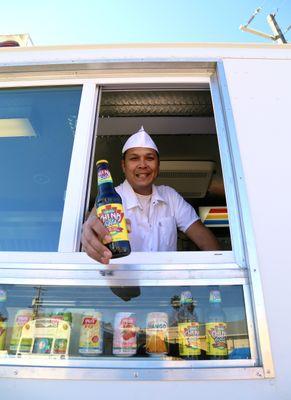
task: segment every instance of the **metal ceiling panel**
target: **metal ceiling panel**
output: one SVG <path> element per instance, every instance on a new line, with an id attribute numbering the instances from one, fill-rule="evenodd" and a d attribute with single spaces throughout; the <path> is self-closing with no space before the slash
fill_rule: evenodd
<path id="1" fill-rule="evenodd" d="M 158 91 L 133 91 L 123 92 L 125 91 L 103 92 L 100 110 L 100 117 L 118 117 L 157 116 L 187 116 L 208 117 L 213 116 L 213 112 L 210 91 Z"/>

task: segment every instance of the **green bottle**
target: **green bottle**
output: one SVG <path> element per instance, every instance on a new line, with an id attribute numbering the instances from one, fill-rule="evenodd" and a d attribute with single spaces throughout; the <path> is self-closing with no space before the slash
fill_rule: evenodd
<path id="1" fill-rule="evenodd" d="M 107 160 L 99 160 L 97 163 L 98 187 L 98 194 L 96 198 L 95 204 L 97 216 L 108 230 L 113 241 L 105 246 L 112 252 L 112 258 L 117 258 L 126 256 L 130 254 L 131 250 L 123 207 L 121 197 L 117 192 L 114 187 Z"/>
<path id="2" fill-rule="evenodd" d="M 209 310 L 207 316 L 205 327 L 206 339 L 206 355 L 207 359 L 228 359 L 227 336 L 227 331 L 226 316 L 222 308 L 221 302 L 221 294 L 219 289 L 215 289 L 210 291 L 209 298 Z"/>

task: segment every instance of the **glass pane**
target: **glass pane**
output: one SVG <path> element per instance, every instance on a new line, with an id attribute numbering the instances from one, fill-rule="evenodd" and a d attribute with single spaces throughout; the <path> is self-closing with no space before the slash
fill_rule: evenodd
<path id="1" fill-rule="evenodd" d="M 208 286 L 192 287 L 188 286 L 160 287 L 58 287 L 44 286 L 40 287 L 5 285 L 0 288 L 5 292 L 0 303 L 0 327 L 2 331 L 2 342 L 0 339 L 0 357 L 8 357 L 39 358 L 101 359 L 108 358 L 131 359 L 164 360 L 177 361 L 177 367 L 181 360 L 236 359 L 251 359 L 242 286 Z"/>
<path id="2" fill-rule="evenodd" d="M 0 208 L 0 251 L 57 251 L 58 245 L 65 193 L 81 93 L 81 87 L 60 87 L 56 88 L 33 88 L 0 90 L 0 175 L 1 185 Z"/>

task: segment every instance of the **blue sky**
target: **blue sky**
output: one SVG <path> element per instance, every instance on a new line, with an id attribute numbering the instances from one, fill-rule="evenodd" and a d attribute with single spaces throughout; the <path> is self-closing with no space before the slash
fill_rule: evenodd
<path id="1" fill-rule="evenodd" d="M 281 28 L 284 32 L 291 23 L 291 0 L 144 0 L 12 0 L 8 1 L 0 0 L 1 17 L 0 34 L 29 33 L 35 45 L 98 44 L 102 43 L 189 42 L 250 42 L 271 43 L 271 41 L 239 30 L 239 26 L 246 23 L 256 8 L 262 6 L 262 10 L 256 17 L 250 26 L 255 29 L 272 34 L 266 19 L 267 14 L 275 12 L 279 8 L 276 17 Z M 291 43 L 291 28 L 286 35 L 287 40 Z"/>

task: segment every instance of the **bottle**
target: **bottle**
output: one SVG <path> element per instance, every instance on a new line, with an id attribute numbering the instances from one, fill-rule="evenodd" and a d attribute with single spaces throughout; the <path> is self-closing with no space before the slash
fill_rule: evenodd
<path id="1" fill-rule="evenodd" d="M 155 357 L 159 357 L 163 356 L 168 353 L 168 341 L 169 343 L 168 336 L 169 338 L 168 331 L 169 323 L 168 318 L 168 314 L 164 312 L 151 312 L 147 314 L 146 325 L 146 351 L 150 356 Z"/>
<path id="2" fill-rule="evenodd" d="M 29 309 L 22 309 L 17 311 L 15 318 L 11 336 L 10 343 L 10 352 L 12 353 L 16 353 L 18 348 L 19 342 L 21 338 L 22 330 L 25 324 L 32 320 L 33 315 L 33 311 Z"/>
<path id="3" fill-rule="evenodd" d="M 199 359 L 201 356 L 200 333 L 200 327 L 196 313 L 194 311 L 195 306 L 192 295 L 190 291 L 185 291 L 181 293 L 181 301 L 180 299 L 181 306 L 179 314 L 178 330 L 179 344 L 179 353 L 182 358 L 192 360 Z"/>
<path id="4" fill-rule="evenodd" d="M 209 300 L 209 310 L 206 319 L 205 329 L 206 341 L 206 359 L 227 359 L 228 355 L 226 326 L 226 317 L 221 305 L 221 295 L 219 289 L 214 289 L 210 291 Z"/>
<path id="5" fill-rule="evenodd" d="M 7 296 L 6 292 L 4 289 L 0 288 L 0 351 L 5 350 L 6 348 L 6 338 L 8 323 L 8 313 L 6 308 L 6 304 Z"/>
<path id="6" fill-rule="evenodd" d="M 107 160 L 99 160 L 97 163 L 98 187 L 98 193 L 95 204 L 97 216 L 108 230 L 112 238 L 112 242 L 105 245 L 112 253 L 112 258 L 117 258 L 129 255 L 131 251 L 123 208 L 121 198 L 114 188 L 112 178 L 109 169 Z"/>
<path id="7" fill-rule="evenodd" d="M 170 356 L 179 357 L 179 352 L 178 331 L 179 314 L 180 306 L 180 296 L 176 295 L 174 295 L 171 299 L 171 304 L 173 309 L 171 315 L 170 313 L 169 322 L 169 354 Z"/>
<path id="8" fill-rule="evenodd" d="M 136 354 L 137 350 L 137 333 L 136 314 L 131 312 L 119 312 L 115 314 L 114 324 L 113 347 L 113 355 L 120 356 L 132 356 Z"/>
<path id="9" fill-rule="evenodd" d="M 80 328 L 79 347 L 79 353 L 84 356 L 94 356 L 102 354 L 103 350 L 103 332 L 102 313 L 96 310 L 92 309 L 93 310 L 84 310 L 82 316 L 81 324 Z"/>

